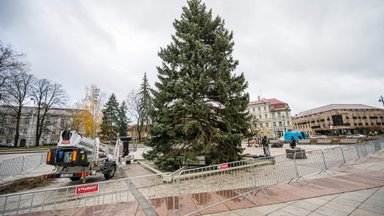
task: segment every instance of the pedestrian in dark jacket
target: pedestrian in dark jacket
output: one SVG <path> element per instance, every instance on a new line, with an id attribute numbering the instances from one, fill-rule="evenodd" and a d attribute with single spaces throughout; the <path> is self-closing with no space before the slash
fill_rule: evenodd
<path id="1" fill-rule="evenodd" d="M 269 140 L 265 135 L 262 140 L 262 144 L 264 153 L 264 156 L 269 157 L 271 156 L 269 149 Z"/>
<path id="2" fill-rule="evenodd" d="M 290 145 L 291 149 L 294 149 L 296 146 L 296 141 L 293 136 L 291 136 Z"/>

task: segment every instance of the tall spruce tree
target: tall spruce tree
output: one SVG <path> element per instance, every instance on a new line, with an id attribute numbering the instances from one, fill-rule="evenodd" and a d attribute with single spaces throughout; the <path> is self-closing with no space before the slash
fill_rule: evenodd
<path id="1" fill-rule="evenodd" d="M 141 123 L 141 128 L 143 128 L 146 133 L 148 132 L 150 121 L 149 110 L 151 109 L 152 103 L 151 89 L 149 84 L 148 81 L 146 73 L 144 73 L 143 82 L 142 82 L 139 94 L 140 98 L 140 108 L 142 115 L 141 113 L 140 125 Z"/>
<path id="2" fill-rule="evenodd" d="M 127 116 L 127 106 L 125 102 L 126 101 L 123 101 L 120 106 L 119 109 L 118 123 L 119 135 L 122 136 L 127 136 L 128 119 Z"/>
<path id="3" fill-rule="evenodd" d="M 108 99 L 107 103 L 104 105 L 104 109 L 102 111 L 103 116 L 102 119 L 100 137 L 102 141 L 107 142 L 111 142 L 117 139 L 117 134 L 119 131 L 118 127 L 119 125 L 119 104 L 114 94 L 112 94 Z"/>
<path id="4" fill-rule="evenodd" d="M 187 7 L 183 7 L 181 18 L 173 23 L 176 33 L 172 37 L 172 42 L 165 48 L 161 48 L 159 56 L 162 60 L 162 65 L 157 67 L 159 81 L 155 85 L 157 89 L 153 91 L 153 110 L 151 111 L 152 123 L 150 132 L 152 137 L 149 143 L 154 149 L 144 156 L 152 160 L 163 169 L 172 170 L 179 168 L 185 162 L 196 161 L 197 156 L 204 155 L 208 164 L 240 160 L 242 151 L 241 140 L 248 134 L 249 122 L 249 117 L 246 110 L 249 100 L 249 95 L 245 91 L 247 84 L 242 73 L 238 75 L 233 73 L 239 61 L 233 59 L 232 55 L 234 43 L 233 38 L 233 33 L 228 31 L 224 26 L 224 21 L 218 16 L 213 19 L 211 10 L 207 11 L 205 5 L 198 0 L 190 0 Z"/>

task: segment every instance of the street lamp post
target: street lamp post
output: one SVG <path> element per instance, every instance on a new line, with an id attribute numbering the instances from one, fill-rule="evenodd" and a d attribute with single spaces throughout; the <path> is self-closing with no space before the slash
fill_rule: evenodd
<path id="1" fill-rule="evenodd" d="M 33 100 L 32 114 L 31 118 L 28 132 L 28 136 L 26 144 L 26 148 L 28 149 L 29 148 L 29 144 L 32 131 L 33 120 L 34 116 L 35 105 L 35 101 L 34 98 L 31 98 L 32 102 Z"/>
<path id="2" fill-rule="evenodd" d="M 384 107 L 384 97 L 382 95 L 379 97 L 379 101 L 377 102 L 382 102 Z"/>
<path id="3" fill-rule="evenodd" d="M 97 126 L 96 122 L 97 120 L 96 105 L 99 94 L 100 89 L 98 88 L 94 88 L 93 91 L 93 114 L 94 122 L 93 120 L 94 125 L 93 126 L 93 138 L 97 137 L 96 136 L 96 124 Z"/>

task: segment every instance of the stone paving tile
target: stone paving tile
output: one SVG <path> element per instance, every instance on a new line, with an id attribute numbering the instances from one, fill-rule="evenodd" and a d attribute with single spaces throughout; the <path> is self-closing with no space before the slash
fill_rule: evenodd
<path id="1" fill-rule="evenodd" d="M 242 208 L 246 208 L 255 207 L 255 206 L 252 202 L 241 197 L 237 197 L 239 198 L 233 199 L 224 203 L 225 206 L 229 209 L 233 210 Z"/>
<path id="2" fill-rule="evenodd" d="M 316 204 L 312 202 L 310 202 L 306 200 L 301 200 L 299 201 L 298 201 L 292 204 L 293 206 L 297 207 L 310 211 L 312 211 L 320 207 L 323 204 Z"/>
<path id="3" fill-rule="evenodd" d="M 206 207 L 210 205 L 213 205 L 220 202 L 219 197 L 214 193 L 198 193 L 200 194 L 195 194 L 191 197 L 194 199 L 192 199 L 195 205 L 198 209 L 201 209 Z M 212 207 L 208 209 L 201 212 L 202 214 L 206 214 L 223 211 L 227 211 L 230 210 L 224 203 Z"/>
<path id="4" fill-rule="evenodd" d="M 320 197 L 317 197 L 313 198 L 307 199 L 304 201 L 308 202 L 318 205 L 322 205 L 328 202 L 328 200 L 322 199 Z"/>
<path id="5" fill-rule="evenodd" d="M 363 209 L 357 209 L 353 212 L 351 212 L 353 213 L 349 215 L 352 216 L 381 216 L 384 214 L 378 214 L 374 212 L 365 210 Z"/>
<path id="6" fill-rule="evenodd" d="M 207 216 L 242 216 L 239 214 L 234 213 L 236 212 L 230 211 L 228 212 L 226 212 L 216 213 L 204 215 Z"/>
<path id="7" fill-rule="evenodd" d="M 368 204 L 369 203 L 366 203 L 362 204 L 359 208 L 359 209 L 363 209 L 365 210 L 374 212 L 378 214 L 383 214 L 384 216 L 384 206 Z"/>
<path id="8" fill-rule="evenodd" d="M 382 197 L 371 197 L 366 200 L 365 203 L 373 205 L 384 206 L 384 196 Z"/>
<path id="9" fill-rule="evenodd" d="M 322 206 L 329 208 L 339 211 L 345 212 L 346 213 L 350 213 L 354 211 L 355 209 L 355 207 L 353 207 L 346 205 L 340 204 L 336 202 L 335 203 L 332 199 L 332 201 L 327 203 L 324 205 Z"/>
<path id="10" fill-rule="evenodd" d="M 293 201 L 298 200 L 304 198 L 302 197 L 292 193 L 286 192 L 281 192 L 281 195 L 280 195 L 276 197 L 273 198 L 281 202 Z"/>
<path id="11" fill-rule="evenodd" d="M 256 209 L 257 211 L 262 213 L 263 214 L 268 214 L 272 212 L 277 211 L 282 208 L 292 203 L 290 202 L 286 203 L 282 203 L 270 205 L 257 207 Z"/>
<path id="12" fill-rule="evenodd" d="M 327 201 L 328 201 L 332 200 L 340 196 L 340 194 L 334 194 L 333 195 L 321 196 L 317 198 Z"/>
<path id="13" fill-rule="evenodd" d="M 282 208 L 281 210 L 289 213 L 293 215 L 299 215 L 297 216 L 306 215 L 310 213 L 311 213 L 311 211 L 298 207 L 297 207 L 293 205 L 289 205 L 287 206 Z"/>
<path id="14" fill-rule="evenodd" d="M 352 200 L 354 201 L 361 202 L 368 198 L 368 196 L 363 194 L 360 194 L 352 192 L 353 193 L 345 193 L 340 196 L 341 197 L 348 200 Z"/>
<path id="15" fill-rule="evenodd" d="M 257 208 L 248 208 L 246 209 L 240 209 L 232 211 L 234 213 L 237 215 L 245 216 L 246 215 L 264 215 L 266 214 L 259 211 L 258 210 Z"/>
<path id="16" fill-rule="evenodd" d="M 333 208 L 330 208 L 322 206 L 322 207 L 319 208 L 314 211 L 315 212 L 319 214 L 325 215 L 340 216 L 344 216 L 348 215 L 348 213 L 332 209 Z"/>
<path id="17" fill-rule="evenodd" d="M 308 216 L 325 216 L 323 215 L 315 212 L 311 212 L 313 213 L 308 214 Z"/>
<path id="18" fill-rule="evenodd" d="M 280 210 L 273 212 L 267 215 L 270 216 L 297 216 L 295 215 L 290 213 L 283 210 Z"/>
<path id="19" fill-rule="evenodd" d="M 289 192 L 296 195 L 297 196 L 303 198 L 307 198 L 312 197 L 318 195 L 318 192 L 313 190 L 305 190 L 300 186 L 299 186 L 294 189 L 290 191 Z"/>
<path id="20" fill-rule="evenodd" d="M 362 203 L 354 200 L 348 199 L 343 198 L 342 195 L 332 200 L 332 202 L 338 203 L 344 205 L 352 207 L 357 207 Z"/>

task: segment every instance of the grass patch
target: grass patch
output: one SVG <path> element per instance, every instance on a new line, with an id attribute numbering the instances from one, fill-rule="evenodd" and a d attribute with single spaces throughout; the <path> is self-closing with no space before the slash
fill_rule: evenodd
<path id="1" fill-rule="evenodd" d="M 30 177 L 16 180 L 12 182 L 1 185 L 0 186 L 0 195 L 18 192 L 26 190 L 34 189 L 35 188 L 47 186 L 52 183 L 53 179 L 44 179 L 44 178 L 40 176 L 41 177 Z"/>

